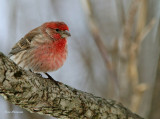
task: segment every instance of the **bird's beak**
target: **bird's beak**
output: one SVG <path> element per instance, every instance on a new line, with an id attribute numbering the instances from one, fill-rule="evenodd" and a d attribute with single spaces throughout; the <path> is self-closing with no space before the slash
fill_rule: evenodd
<path id="1" fill-rule="evenodd" d="M 70 35 L 69 31 L 66 30 L 62 32 L 62 37 L 65 38 L 71 36 L 71 33 Z"/>

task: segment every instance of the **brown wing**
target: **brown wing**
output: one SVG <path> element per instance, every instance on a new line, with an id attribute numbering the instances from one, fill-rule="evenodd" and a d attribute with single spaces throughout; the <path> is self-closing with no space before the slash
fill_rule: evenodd
<path id="1" fill-rule="evenodd" d="M 33 39 L 36 35 L 40 34 L 40 30 L 37 28 L 34 29 L 24 36 L 24 38 L 23 38 L 16 43 L 12 49 L 9 54 L 11 56 L 16 54 L 29 48 L 30 48 L 31 44 L 31 43 Z"/>

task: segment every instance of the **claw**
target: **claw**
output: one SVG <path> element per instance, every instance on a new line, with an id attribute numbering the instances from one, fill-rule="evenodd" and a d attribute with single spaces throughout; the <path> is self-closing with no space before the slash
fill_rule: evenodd
<path id="1" fill-rule="evenodd" d="M 60 90 L 60 87 L 57 81 L 52 78 L 48 73 L 44 73 L 48 76 L 48 79 L 53 80 L 51 81 L 55 81 L 54 82 L 59 88 Z"/>

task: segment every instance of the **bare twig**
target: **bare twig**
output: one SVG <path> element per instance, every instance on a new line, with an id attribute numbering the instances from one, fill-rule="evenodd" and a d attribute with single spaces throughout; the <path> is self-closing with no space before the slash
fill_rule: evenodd
<path id="1" fill-rule="evenodd" d="M 102 41 L 102 39 L 101 39 L 99 31 L 95 21 L 94 18 L 92 11 L 92 8 L 89 0 L 84 0 L 86 1 L 82 0 L 84 1 L 82 2 L 86 12 L 88 16 L 88 22 L 90 30 L 93 36 L 95 42 L 101 54 L 105 64 L 106 64 L 106 68 L 108 69 L 111 80 L 113 80 L 115 85 L 115 89 L 117 100 L 119 97 L 119 83 L 117 79 L 117 75 L 115 70 L 115 66 L 114 68 L 110 59 L 109 61 L 109 58 L 108 51 L 106 47 Z"/>
<path id="2" fill-rule="evenodd" d="M 116 0 L 115 3 L 116 1 L 116 5 L 118 18 L 121 24 L 124 25 L 125 23 L 125 13 L 124 9 L 123 0 Z"/>
<path id="3" fill-rule="evenodd" d="M 135 41 L 137 45 L 138 46 L 140 46 L 141 43 L 152 29 L 155 24 L 155 19 L 152 19 L 149 23 L 148 25 L 144 26 L 142 30 L 140 31 L 138 36 L 135 40 Z M 139 47 L 137 47 L 137 48 L 138 48 Z"/>
<path id="4" fill-rule="evenodd" d="M 136 34 L 138 34 L 142 31 L 146 24 L 147 12 L 147 0 L 140 0 L 138 10 L 137 24 L 136 29 Z"/>
<path id="5" fill-rule="evenodd" d="M 125 58 L 127 54 L 128 56 L 128 49 L 130 48 L 131 44 L 131 35 L 133 31 L 134 26 L 134 22 L 135 16 L 136 15 L 138 6 L 139 0 L 132 0 L 131 6 L 129 10 L 128 17 L 125 21 L 127 21 L 125 23 L 123 35 L 123 48 L 122 52 L 124 56 L 125 54 Z"/>
<path id="6" fill-rule="evenodd" d="M 139 77 L 137 64 L 138 60 L 138 55 L 141 43 L 149 32 L 150 32 L 154 25 L 155 21 L 154 18 L 146 27 L 146 23 L 147 5 L 147 1 L 145 0 L 132 0 L 131 8 L 130 8 L 128 17 L 125 25 L 123 37 L 124 37 L 124 42 L 123 52 L 120 54 L 124 54 L 125 58 L 127 59 L 126 62 L 127 69 L 128 79 L 130 79 L 131 87 L 131 89 L 133 92 L 131 100 L 131 107 L 132 111 L 136 112 L 137 111 L 139 106 L 142 99 L 143 94 L 146 89 L 147 89 L 147 85 L 143 83 L 139 83 Z M 135 38 L 132 38 L 131 35 L 133 34 L 135 21 L 137 25 L 136 28 L 135 34 Z M 137 19 L 135 20 L 135 18 L 135 17 L 138 12 Z"/>

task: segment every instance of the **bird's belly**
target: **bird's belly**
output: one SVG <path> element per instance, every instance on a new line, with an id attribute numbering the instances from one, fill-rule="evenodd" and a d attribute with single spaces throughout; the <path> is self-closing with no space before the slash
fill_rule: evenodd
<path id="1" fill-rule="evenodd" d="M 66 59 L 67 55 L 67 48 L 65 47 L 61 49 L 58 51 L 54 48 L 46 46 L 47 47 L 41 47 L 35 50 L 34 52 L 35 52 L 34 56 L 36 60 L 35 59 L 35 64 L 31 66 L 33 67 L 31 69 L 34 71 L 39 72 L 43 72 L 54 71 L 60 68 L 64 63 Z"/>
<path id="2" fill-rule="evenodd" d="M 36 57 L 39 59 L 39 62 L 34 63 L 36 64 L 35 67 L 32 68 L 33 70 L 39 72 L 43 72 L 54 71 L 58 69 L 63 66 L 65 59 L 66 61 L 66 55 L 67 55 L 66 53 L 62 54 L 56 54 L 56 55 L 52 53 L 49 54 L 50 53 L 44 54 L 43 53 L 40 57 Z"/>

